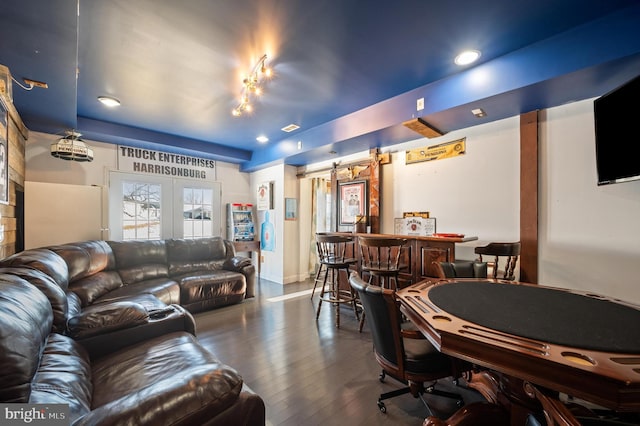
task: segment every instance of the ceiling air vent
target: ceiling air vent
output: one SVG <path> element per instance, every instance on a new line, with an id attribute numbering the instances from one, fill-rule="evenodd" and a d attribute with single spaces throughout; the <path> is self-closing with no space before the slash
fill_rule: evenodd
<path id="1" fill-rule="evenodd" d="M 298 125 L 293 124 L 289 124 L 281 129 L 282 131 L 287 132 L 291 132 L 300 128 Z"/>

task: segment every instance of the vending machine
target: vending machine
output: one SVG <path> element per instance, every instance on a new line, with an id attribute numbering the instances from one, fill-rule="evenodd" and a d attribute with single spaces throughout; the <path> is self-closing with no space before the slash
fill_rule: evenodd
<path id="1" fill-rule="evenodd" d="M 227 239 L 231 241 L 253 241 L 255 236 L 255 216 L 253 204 L 239 203 L 229 203 L 227 206 Z"/>

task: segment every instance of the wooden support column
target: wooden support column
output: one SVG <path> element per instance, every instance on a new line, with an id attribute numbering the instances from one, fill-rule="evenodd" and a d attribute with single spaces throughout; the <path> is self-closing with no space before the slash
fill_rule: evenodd
<path id="1" fill-rule="evenodd" d="M 520 115 L 520 236 L 521 246 L 520 269 L 520 281 L 538 284 L 538 173 L 538 110 Z"/>

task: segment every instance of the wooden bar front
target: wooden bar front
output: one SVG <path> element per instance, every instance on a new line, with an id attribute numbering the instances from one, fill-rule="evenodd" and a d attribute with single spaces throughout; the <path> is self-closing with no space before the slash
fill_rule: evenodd
<path id="1" fill-rule="evenodd" d="M 398 282 L 400 288 L 416 283 L 428 278 L 437 278 L 437 273 L 433 266 L 433 262 L 445 261 L 450 262 L 455 260 L 455 244 L 460 243 L 477 240 L 476 236 L 458 238 L 448 237 L 437 237 L 396 235 L 390 234 L 348 233 L 328 233 L 331 234 L 355 237 L 354 250 L 353 254 L 358 260 L 358 266 L 360 263 L 360 252 L 358 242 L 360 236 L 366 237 L 387 238 L 402 238 L 407 239 L 407 243 L 403 248 L 400 262 L 402 266 Z"/>

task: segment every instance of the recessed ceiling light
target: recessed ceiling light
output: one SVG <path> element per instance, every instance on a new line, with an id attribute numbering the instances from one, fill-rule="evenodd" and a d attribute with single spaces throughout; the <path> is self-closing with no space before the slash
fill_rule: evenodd
<path id="1" fill-rule="evenodd" d="M 117 99 L 113 97 L 107 96 L 100 96 L 99 95 L 98 100 L 99 101 L 106 106 L 111 107 L 120 106 L 121 102 Z"/>
<path id="2" fill-rule="evenodd" d="M 269 141 L 268 137 L 261 135 L 256 138 L 257 141 L 261 143 L 265 143 Z"/>
<path id="3" fill-rule="evenodd" d="M 457 65 L 467 65 L 472 63 L 476 61 L 481 55 L 480 51 L 474 50 L 467 50 L 457 55 L 454 61 Z"/>

